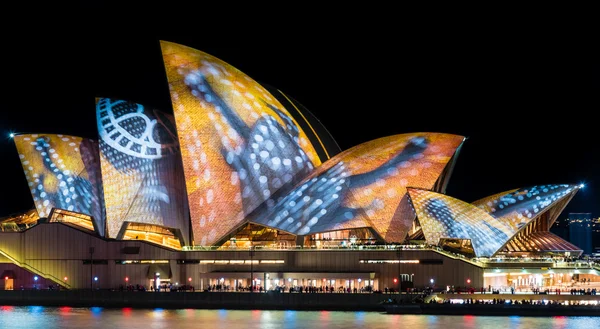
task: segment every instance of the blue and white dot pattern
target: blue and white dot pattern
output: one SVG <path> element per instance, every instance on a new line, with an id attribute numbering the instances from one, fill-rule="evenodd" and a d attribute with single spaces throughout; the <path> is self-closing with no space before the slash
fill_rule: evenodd
<path id="1" fill-rule="evenodd" d="M 16 136 L 15 141 L 35 205 L 40 217 L 47 217 L 53 208 L 63 209 L 88 215 L 93 217 L 101 231 L 99 235 L 103 235 L 104 220 L 102 190 L 100 175 L 100 165 L 98 155 L 98 146 L 95 142 L 77 137 L 62 135 L 41 135 L 34 134 Z"/>
<path id="2" fill-rule="evenodd" d="M 185 82 L 195 96 L 201 101 L 214 104 L 215 112 L 207 115 L 212 121 L 221 140 L 223 157 L 233 171 L 232 180 L 239 184 L 244 214 L 248 214 L 258 206 L 267 200 L 277 191 L 288 191 L 292 185 L 308 175 L 314 168 L 313 164 L 299 143 L 299 129 L 287 114 L 264 100 L 257 100 L 274 112 L 286 124 L 282 125 L 273 115 L 265 113 L 256 116 L 256 120 L 250 127 L 237 113 L 211 86 L 205 76 L 209 72 L 205 69 L 192 71 L 185 75 Z M 245 102 L 247 110 L 253 109 L 251 105 Z M 223 127 L 222 122 L 226 123 L 230 127 Z"/>
<path id="3" fill-rule="evenodd" d="M 500 219 L 513 228 L 520 228 L 530 222 L 541 214 L 554 204 L 560 200 L 578 189 L 578 185 L 556 184 L 552 185 L 545 185 L 523 188 L 487 201 L 485 205 L 479 205 L 480 208 L 489 212 L 492 217 Z"/>
<path id="4" fill-rule="evenodd" d="M 379 210 L 383 209 L 388 201 L 386 195 L 375 195 L 370 187 L 375 186 L 386 191 L 387 178 L 399 175 L 398 168 L 426 150 L 428 144 L 426 139 L 418 136 L 403 144 L 399 153 L 397 143 L 394 150 L 398 153 L 375 169 L 365 172 L 361 170 L 362 161 L 369 158 L 368 154 L 351 159 L 352 167 L 343 161 L 339 161 L 343 154 L 339 157 L 335 157 L 323 166 L 324 170 L 304 180 L 287 194 L 277 194 L 255 213 L 251 215 L 249 221 L 286 231 L 293 234 L 304 235 L 356 227 L 374 227 L 372 221 Z M 391 145 L 384 144 L 375 152 L 393 154 Z M 351 206 L 362 203 L 366 205 L 361 207 Z"/>
<path id="5" fill-rule="evenodd" d="M 495 254 L 516 232 L 500 221 L 490 216 L 484 211 L 470 204 L 445 195 L 429 191 L 417 189 L 408 189 L 411 201 L 426 239 L 429 244 L 437 245 L 443 239 L 456 239 L 469 240 L 477 257 L 489 257 Z"/>

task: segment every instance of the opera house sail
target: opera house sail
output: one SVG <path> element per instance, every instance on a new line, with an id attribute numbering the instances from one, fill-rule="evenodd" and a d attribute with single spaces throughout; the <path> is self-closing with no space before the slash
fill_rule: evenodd
<path id="1" fill-rule="evenodd" d="M 210 55 L 191 48 L 168 42 L 161 42 L 162 49 L 182 153 L 195 244 L 212 245 L 232 229 L 242 223 L 246 216 L 277 191 L 288 191 L 322 162 L 311 140 L 286 108 L 260 84 L 228 64 Z"/>
<path id="2" fill-rule="evenodd" d="M 386 137 L 362 144 L 339 154 L 323 164 L 301 182 L 290 192 L 284 195 L 276 194 L 265 203 L 263 210 L 249 217 L 250 221 L 282 230 L 293 234 L 302 235 L 353 228 L 365 227 L 373 229 L 381 241 L 402 242 L 411 228 L 414 217 L 408 203 L 406 192 L 406 186 L 422 186 L 426 188 L 433 188 L 458 148 L 464 140 L 462 136 L 434 133 L 416 133 Z"/>
<path id="3" fill-rule="evenodd" d="M 84 214 L 92 217 L 98 234 L 104 237 L 106 225 L 100 165 L 98 154 L 98 143 L 92 140 L 79 137 L 56 134 L 22 134 L 14 137 L 14 139 L 34 203 L 39 216 L 43 218 L 49 217 L 53 209 L 60 209 Z"/>
<path id="4" fill-rule="evenodd" d="M 189 227 L 186 192 L 177 136 L 172 116 L 167 115 L 157 110 L 150 109 L 140 104 L 107 98 L 98 98 L 96 105 L 97 122 L 100 141 L 100 156 L 106 208 L 108 235 L 113 238 L 121 237 L 124 223 L 142 223 L 167 227 L 180 230 L 183 244 L 189 244 Z"/>
<path id="5" fill-rule="evenodd" d="M 427 242 L 434 245 L 454 244 L 453 249 L 465 252 L 470 248 L 477 257 L 491 257 L 504 252 L 541 252 L 545 251 L 582 253 L 579 248 L 549 232 L 556 219 L 566 205 L 579 189 L 579 185 L 544 185 L 512 190 L 487 197 L 470 204 L 445 195 L 425 190 L 413 188 L 409 189 L 411 201 Z"/>

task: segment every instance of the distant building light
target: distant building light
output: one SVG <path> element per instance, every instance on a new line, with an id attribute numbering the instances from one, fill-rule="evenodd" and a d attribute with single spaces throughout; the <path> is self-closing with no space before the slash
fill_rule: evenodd
<path id="1" fill-rule="evenodd" d="M 94 281 L 98 281 L 98 277 L 96 277 L 98 276 L 94 277 Z"/>
<path id="2" fill-rule="evenodd" d="M 37 281 L 38 280 L 38 276 L 34 276 L 34 281 Z"/>
<path id="3" fill-rule="evenodd" d="M 14 138 L 15 134 L 14 133 L 10 133 L 9 136 L 10 138 Z"/>

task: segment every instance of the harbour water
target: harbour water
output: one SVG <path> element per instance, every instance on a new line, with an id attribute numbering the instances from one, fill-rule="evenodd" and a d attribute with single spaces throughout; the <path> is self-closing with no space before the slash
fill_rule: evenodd
<path id="1" fill-rule="evenodd" d="M 0 329 L 23 328 L 123 328 L 136 329 L 175 328 L 179 329 L 194 328 L 253 328 L 270 329 L 283 328 L 296 329 L 303 328 L 318 329 L 322 328 L 333 329 L 350 329 L 357 328 L 376 329 L 407 328 L 411 329 L 430 328 L 452 329 L 457 328 L 476 328 L 480 329 L 491 328 L 567 328 L 571 329 L 586 328 L 600 328 L 600 317 L 526 317 L 512 316 L 508 317 L 474 316 L 394 315 L 374 312 L 285 311 L 260 311 L 175 309 L 138 309 L 124 308 L 114 309 L 94 307 L 89 308 L 23 306 L 0 306 Z"/>

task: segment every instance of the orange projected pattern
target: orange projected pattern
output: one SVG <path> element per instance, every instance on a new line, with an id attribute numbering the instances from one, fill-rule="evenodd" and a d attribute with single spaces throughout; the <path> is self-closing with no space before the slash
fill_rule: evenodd
<path id="1" fill-rule="evenodd" d="M 97 100 L 96 111 L 100 143 L 101 165 L 105 196 L 108 232 L 110 237 L 116 237 L 125 221 L 160 225 L 180 229 L 186 242 L 189 235 L 187 200 L 184 189 L 185 183 L 179 152 L 173 117 L 156 110 L 149 109 L 139 104 L 113 99 L 102 98 Z"/>
<path id="2" fill-rule="evenodd" d="M 489 213 L 490 213 L 495 199 L 497 203 L 497 200 L 501 197 L 510 193 L 512 193 L 518 190 L 519 189 L 512 189 L 514 190 L 510 190 L 492 195 L 483 198 L 470 203 L 480 208 Z"/>
<path id="3" fill-rule="evenodd" d="M 469 239 L 477 257 L 489 257 L 495 254 L 517 231 L 506 225 L 501 221 L 492 217 L 485 211 L 473 205 L 442 194 L 420 189 L 409 188 L 408 192 L 428 244 L 438 245 L 441 239 Z"/>
<path id="4" fill-rule="evenodd" d="M 315 150 L 304 132 L 286 109 L 258 83 L 223 61 L 195 49 L 168 42 L 161 42 L 162 49 L 171 95 L 182 153 L 195 242 L 202 245 L 214 244 L 223 236 L 239 225 L 248 214 L 277 191 L 289 189 L 294 183 L 307 176 L 320 161 Z"/>
<path id="5" fill-rule="evenodd" d="M 518 189 L 495 195 L 477 201 L 473 204 L 488 212 L 492 217 L 497 218 L 513 228 L 517 230 L 526 225 L 547 209 L 563 198 L 579 189 L 579 185 L 556 184 L 552 185 L 544 185 Z"/>
<path id="6" fill-rule="evenodd" d="M 323 164 L 287 194 L 277 194 L 266 202 L 262 208 L 250 217 L 251 221 L 300 235 L 314 234 L 320 232 L 362 227 L 371 227 L 387 241 L 402 241 L 411 227 L 414 217 L 406 196 L 406 186 L 414 186 L 432 188 L 456 150 L 465 139 L 461 136 L 433 133 L 415 133 L 387 137 L 364 143 L 339 154 Z"/>
<path id="7" fill-rule="evenodd" d="M 15 136 L 14 139 L 36 208 L 40 217 L 47 217 L 53 208 L 59 208 L 92 216 L 97 223 L 99 230 L 98 234 L 104 236 L 105 221 L 102 188 L 98 155 L 98 144 L 91 140 L 66 135 L 29 134 Z"/>

